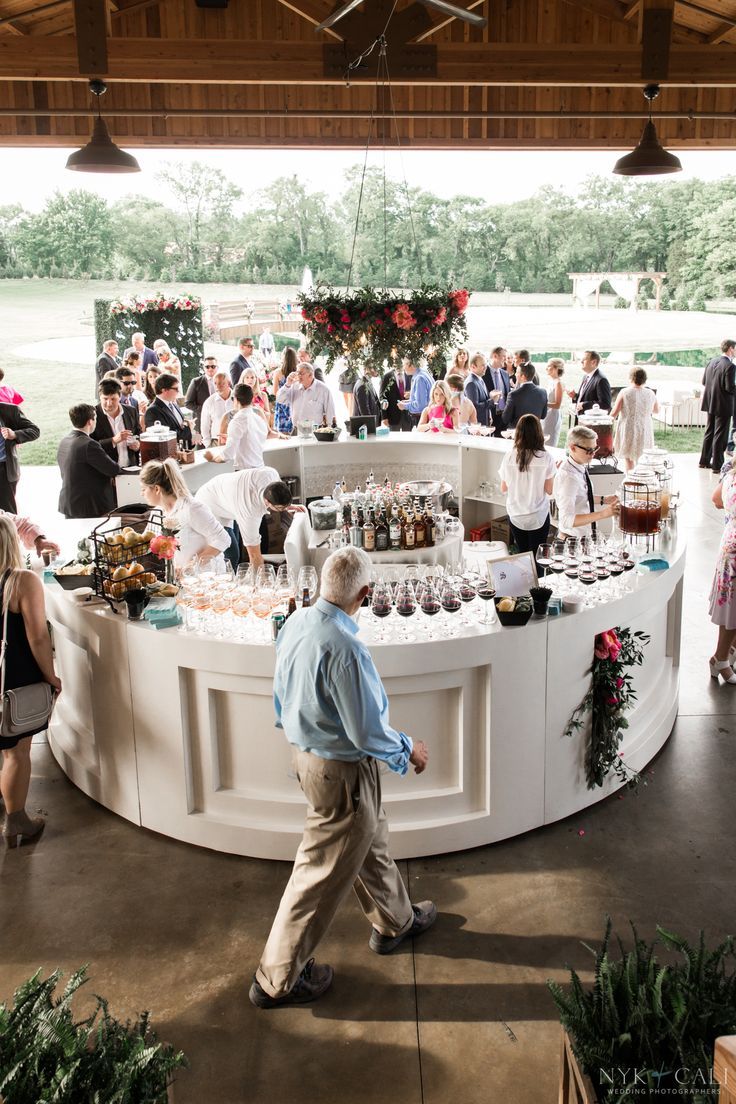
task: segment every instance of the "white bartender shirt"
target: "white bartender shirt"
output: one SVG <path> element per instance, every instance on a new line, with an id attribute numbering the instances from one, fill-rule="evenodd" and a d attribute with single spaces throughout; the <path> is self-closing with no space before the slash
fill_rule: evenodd
<path id="1" fill-rule="evenodd" d="M 177 534 L 179 546 L 175 559 L 176 565 L 185 565 L 195 556 L 208 546 L 214 547 L 223 552 L 230 546 L 230 538 L 223 526 L 204 503 L 194 498 L 180 499 L 170 516 L 179 527 Z"/>
<path id="2" fill-rule="evenodd" d="M 558 512 L 558 529 L 560 534 L 576 537 L 589 536 L 592 531 L 591 524 L 575 527 L 573 523 L 576 515 L 587 514 L 591 512 L 585 475 L 585 466 L 579 464 L 567 455 L 559 467 L 555 479 L 553 492 Z"/>
<path id="3" fill-rule="evenodd" d="M 314 425 L 320 425 L 325 416 L 329 425 L 335 416 L 335 410 L 333 397 L 327 385 L 315 378 L 308 389 L 304 389 L 300 384 L 282 387 L 278 392 L 277 401 L 287 404 L 290 408 L 292 424 L 296 427 L 299 421 L 307 421 Z"/>
<path id="4" fill-rule="evenodd" d="M 510 520 L 519 530 L 530 531 L 542 528 L 549 514 L 549 498 L 544 489 L 544 483 L 556 474 L 555 461 L 549 452 L 543 450 L 534 455 L 525 471 L 521 472 L 518 465 L 516 447 L 512 448 L 504 457 L 499 471 L 500 479 L 508 485 L 507 508 Z"/>
<path id="5" fill-rule="evenodd" d="M 244 410 L 239 410 L 231 420 L 228 428 L 227 441 L 222 454 L 226 460 L 232 460 L 235 471 L 263 466 L 263 448 L 268 436 L 268 427 L 265 420 L 252 407 Z"/>
<path id="6" fill-rule="evenodd" d="M 264 492 L 269 485 L 280 480 L 278 471 L 270 467 L 260 467 L 217 476 L 200 487 L 196 494 L 196 500 L 204 503 L 223 524 L 231 524 L 233 519 L 237 521 L 245 546 L 254 546 L 260 543 L 259 529 L 262 517 L 267 511 L 264 501 Z"/>

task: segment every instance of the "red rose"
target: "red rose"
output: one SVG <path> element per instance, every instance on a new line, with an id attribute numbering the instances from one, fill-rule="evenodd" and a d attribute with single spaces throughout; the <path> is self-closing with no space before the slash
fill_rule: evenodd
<path id="1" fill-rule="evenodd" d="M 302 307 L 301 315 L 303 319 L 307 320 L 309 319 L 309 315 L 306 309 Z"/>
<path id="2" fill-rule="evenodd" d="M 334 332 L 335 327 L 331 324 L 328 324 L 327 328 L 327 332 L 330 333 Z"/>

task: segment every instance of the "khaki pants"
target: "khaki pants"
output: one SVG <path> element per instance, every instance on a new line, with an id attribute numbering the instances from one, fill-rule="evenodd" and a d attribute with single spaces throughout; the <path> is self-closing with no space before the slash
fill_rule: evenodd
<path id="1" fill-rule="evenodd" d="M 330 924 L 337 909 L 352 885 L 367 919 L 382 934 L 395 936 L 409 929 L 414 918 L 407 890 L 388 850 L 388 828 L 381 802 L 379 763 L 370 757 L 354 763 L 323 759 L 309 752 L 295 752 L 296 773 L 309 805 L 304 835 L 256 974 L 257 981 L 268 994 L 276 998 L 290 991 Z"/>

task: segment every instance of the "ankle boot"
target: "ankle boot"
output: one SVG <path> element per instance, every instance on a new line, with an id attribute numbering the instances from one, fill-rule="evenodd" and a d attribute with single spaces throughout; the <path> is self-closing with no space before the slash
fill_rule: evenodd
<path id="1" fill-rule="evenodd" d="M 45 826 L 45 820 L 41 817 L 32 818 L 28 816 L 25 810 L 7 814 L 3 831 L 6 844 L 8 848 L 19 847 L 24 843 L 33 841 L 39 837 Z"/>

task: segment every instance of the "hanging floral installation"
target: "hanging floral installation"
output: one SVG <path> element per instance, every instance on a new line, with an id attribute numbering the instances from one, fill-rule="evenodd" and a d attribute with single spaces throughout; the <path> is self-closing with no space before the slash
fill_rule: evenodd
<path id="1" fill-rule="evenodd" d="M 575 711 L 565 731 L 565 735 L 571 737 L 582 728 L 586 714 L 590 713 L 591 736 L 586 752 L 585 765 L 588 788 L 601 787 L 611 771 L 623 782 L 635 788 L 642 780 L 640 775 L 624 763 L 620 746 L 628 721 L 625 714 L 635 702 L 637 694 L 633 687 L 632 668 L 642 665 L 644 648 L 649 642 L 650 636 L 640 631 L 633 632 L 629 629 L 613 628 L 596 636 L 591 671 L 591 686 L 581 704 Z"/>
<path id="2" fill-rule="evenodd" d="M 197 296 L 181 295 L 173 297 L 158 293 L 152 296 L 133 296 L 123 299 L 111 301 L 109 305 L 110 313 L 114 315 L 126 313 L 138 313 L 158 311 L 194 311 L 200 309 L 201 301 Z"/>
<path id="3" fill-rule="evenodd" d="M 312 355 L 324 355 L 330 368 L 339 358 L 345 358 L 350 369 L 356 371 L 362 363 L 369 363 L 381 372 L 406 355 L 415 360 L 425 355 L 446 356 L 450 350 L 464 343 L 467 338 L 466 312 L 469 300 L 468 290 L 425 286 L 406 295 L 397 296 L 394 292 L 368 287 L 349 293 L 342 293 L 329 286 L 321 285 L 299 296 L 303 322 L 302 329 Z"/>

